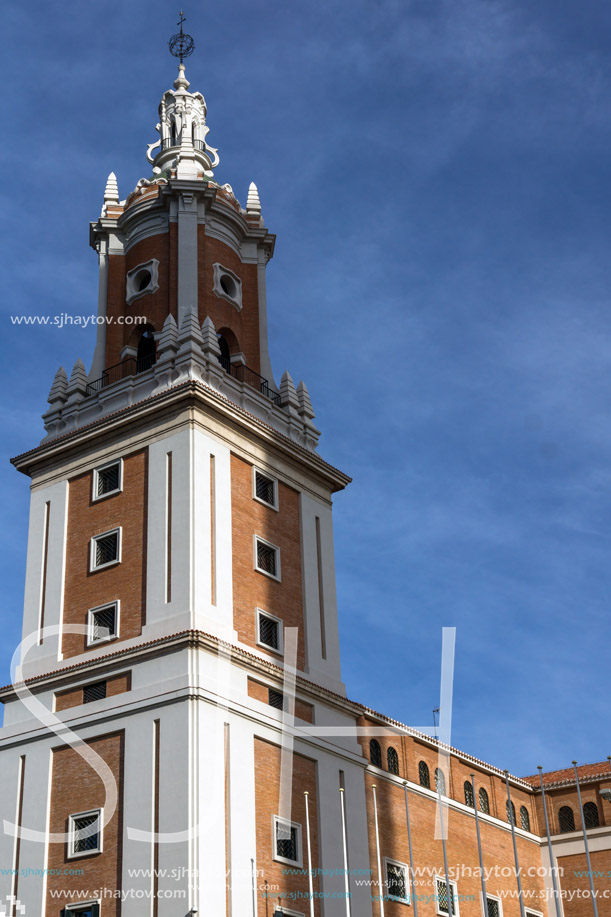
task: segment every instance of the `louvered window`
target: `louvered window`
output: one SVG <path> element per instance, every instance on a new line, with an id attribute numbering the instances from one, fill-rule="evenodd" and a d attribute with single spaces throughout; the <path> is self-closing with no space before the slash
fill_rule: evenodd
<path id="1" fill-rule="evenodd" d="M 117 605 L 115 603 L 96 609 L 92 609 L 89 614 L 89 644 L 104 642 L 117 636 Z"/>
<path id="2" fill-rule="evenodd" d="M 420 785 L 426 788 L 430 788 L 430 775 L 428 765 L 424 761 L 420 761 L 418 767 L 419 777 L 419 781 Z"/>
<path id="3" fill-rule="evenodd" d="M 296 863 L 300 862 L 301 855 L 300 852 L 300 826 L 275 818 L 275 843 L 276 857 Z"/>
<path id="4" fill-rule="evenodd" d="M 473 789 L 472 785 L 470 781 L 464 781 L 464 790 L 465 804 L 470 807 L 474 808 L 474 798 Z"/>
<path id="5" fill-rule="evenodd" d="M 485 814 L 490 814 L 490 810 L 489 797 L 487 791 L 482 787 L 479 791 L 479 803 L 480 811 Z"/>
<path id="6" fill-rule="evenodd" d="M 107 694 L 107 681 L 102 681 L 88 685 L 83 688 L 83 703 L 85 704 L 106 698 Z"/>
<path id="7" fill-rule="evenodd" d="M 97 498 L 111 494 L 120 491 L 121 487 L 121 462 L 117 461 L 110 464 L 106 465 L 94 470 L 94 497 Z"/>
<path id="8" fill-rule="evenodd" d="M 275 480 L 258 471 L 255 471 L 255 495 L 257 499 L 275 508 L 276 506 L 276 484 Z"/>
<path id="9" fill-rule="evenodd" d="M 437 909 L 439 913 L 455 915 L 455 900 L 456 893 L 454 883 L 449 882 L 450 894 L 451 900 L 448 908 L 448 892 L 445 880 L 438 878 L 436 882 L 437 888 Z"/>
<path id="10" fill-rule="evenodd" d="M 274 707 L 283 711 L 284 707 L 284 695 L 280 692 L 277 691 L 270 688 L 269 691 L 269 704 Z"/>
<path id="11" fill-rule="evenodd" d="M 119 529 L 97 536 L 93 539 L 92 568 L 99 568 L 115 562 L 119 560 Z"/>
<path id="12" fill-rule="evenodd" d="M 259 617 L 259 642 L 275 650 L 281 651 L 280 634 L 280 622 L 260 612 Z"/>
<path id="13" fill-rule="evenodd" d="M 75 855 L 87 853 L 97 852 L 101 850 L 100 823 L 100 810 L 96 810 L 91 812 L 70 816 L 71 828 L 71 854 Z"/>
<path id="14" fill-rule="evenodd" d="M 386 867 L 388 894 L 390 897 L 406 901 L 408 900 L 407 866 L 387 861 Z"/>
<path id="15" fill-rule="evenodd" d="M 279 562 L 278 555 L 279 553 L 277 548 L 257 538 L 256 545 L 256 566 L 258 570 L 275 578 L 279 577 Z"/>

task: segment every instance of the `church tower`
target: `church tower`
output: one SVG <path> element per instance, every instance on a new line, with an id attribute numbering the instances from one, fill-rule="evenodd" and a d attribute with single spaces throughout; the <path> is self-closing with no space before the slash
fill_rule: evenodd
<path id="1" fill-rule="evenodd" d="M 0 879 L 3 894 L 17 899 L 29 915 L 101 917 L 299 913 L 307 908 L 274 906 L 259 890 L 267 883 L 285 891 L 308 891 L 308 876 L 287 877 L 282 870 L 306 864 L 306 801 L 312 862 L 326 849 L 341 864 L 338 812 L 340 779 L 363 790 L 358 741 L 299 734 L 312 723 L 350 723 L 340 672 L 332 529 L 332 496 L 350 481 L 316 452 L 319 437 L 307 388 L 285 372 L 276 385 L 268 353 L 266 271 L 276 240 L 265 224 L 257 187 L 251 182 L 244 207 L 229 185 L 216 182 L 217 152 L 208 142 L 207 107 L 202 93 L 191 91 L 183 60 L 190 45 L 180 26 L 178 76 L 159 102 L 158 140 L 147 148 L 152 171 L 121 201 L 115 174 L 108 176 L 100 217 L 91 224 L 90 241 L 99 258 L 98 335 L 91 368 L 78 359 L 69 375 L 60 367 L 50 389 L 41 444 L 12 461 L 32 482 L 20 677 L 27 683 L 27 697 L 13 686 L 1 691 L 5 709 L 0 768 L 8 830 L 0 837 L 0 861 L 39 871 Z M 280 808 L 282 748 L 294 750 Z M 364 860 L 368 860 L 365 814 L 349 815 L 357 826 Z"/>

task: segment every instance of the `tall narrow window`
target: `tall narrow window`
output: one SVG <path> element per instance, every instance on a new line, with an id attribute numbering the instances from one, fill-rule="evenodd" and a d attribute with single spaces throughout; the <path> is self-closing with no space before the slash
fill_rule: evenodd
<path id="1" fill-rule="evenodd" d="M 370 763 L 373 765 L 382 768 L 382 757 L 381 748 L 379 742 L 375 739 L 370 740 Z"/>
<path id="2" fill-rule="evenodd" d="M 487 917 L 501 917 L 501 913 L 500 900 L 494 897 L 487 896 Z"/>
<path id="3" fill-rule="evenodd" d="M 446 884 L 445 878 L 436 878 L 437 897 L 437 913 L 443 915 L 452 915 L 452 917 L 456 914 L 456 886 L 454 882 L 449 881 L 450 896 L 451 900 L 448 903 L 448 888 Z"/>
<path id="4" fill-rule="evenodd" d="M 464 790 L 465 804 L 470 807 L 474 808 L 474 797 L 472 783 L 468 780 L 464 782 Z"/>
<path id="5" fill-rule="evenodd" d="M 530 831 L 530 820 L 528 811 L 525 806 L 520 806 L 520 824 L 522 829 L 526 831 Z"/>
<path id="6" fill-rule="evenodd" d="M 516 812 L 514 803 L 508 800 L 506 803 L 506 810 L 507 820 L 509 824 L 517 825 L 516 816 Z"/>
<path id="7" fill-rule="evenodd" d="M 597 805 L 593 802 L 586 802 L 583 807 L 583 817 L 586 830 L 591 828 L 598 827 L 600 823 L 599 820 L 599 813 Z"/>
<path id="8" fill-rule="evenodd" d="M 435 768 L 435 784 L 437 792 L 444 797 L 446 794 L 446 783 L 444 771 L 439 768 Z"/>
<path id="9" fill-rule="evenodd" d="M 490 810 L 489 797 L 486 789 L 482 787 L 479 790 L 478 797 L 479 795 L 479 803 L 480 811 L 485 814 L 490 814 Z"/>
<path id="10" fill-rule="evenodd" d="M 425 761 L 420 761 L 418 766 L 419 780 L 420 785 L 426 788 L 430 788 L 430 775 L 428 766 Z"/>
<path id="11" fill-rule="evenodd" d="M 563 833 L 575 831 L 575 827 L 574 814 L 572 808 L 568 806 L 563 806 L 559 809 L 558 816 L 560 834 Z"/>
<path id="12" fill-rule="evenodd" d="M 397 751 L 394 747 L 390 746 L 387 751 L 387 767 L 389 772 L 394 775 L 399 776 L 399 759 Z"/>
<path id="13" fill-rule="evenodd" d="M 147 371 L 156 361 L 156 343 L 152 331 L 146 330 L 141 335 L 138 343 L 136 373 Z"/>

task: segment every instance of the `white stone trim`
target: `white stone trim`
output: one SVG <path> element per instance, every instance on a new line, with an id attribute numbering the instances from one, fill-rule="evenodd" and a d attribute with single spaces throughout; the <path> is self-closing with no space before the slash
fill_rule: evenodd
<path id="1" fill-rule="evenodd" d="M 82 812 L 74 813 L 69 815 L 69 836 L 67 858 L 71 859 L 94 855 L 98 854 L 103 852 L 103 807 Z M 95 850 L 81 851 L 75 851 L 74 848 L 75 839 L 74 834 L 74 824 L 76 819 L 90 816 L 97 815 L 98 819 L 98 846 Z"/>
<path id="2" fill-rule="evenodd" d="M 225 267 L 218 262 L 213 263 L 213 291 L 217 297 L 223 299 L 233 305 L 238 311 L 242 310 L 242 279 L 230 269 Z M 236 286 L 233 292 L 223 289 L 222 282 L 223 277 L 228 278 L 230 285 Z"/>
<path id="3" fill-rule="evenodd" d="M 253 537 L 254 569 L 258 572 L 276 581 L 281 582 L 281 572 L 280 549 L 278 546 L 255 534 Z M 264 570 L 258 566 L 258 562 L 257 545 L 259 542 L 273 549 L 276 553 L 276 575 L 272 574 Z"/>
<path id="4" fill-rule="evenodd" d="M 136 300 L 145 296 L 156 292 L 159 288 L 158 277 L 159 261 L 153 258 L 146 262 L 140 264 L 126 273 L 126 301 L 129 306 Z M 151 278 L 146 287 L 142 290 L 137 290 L 137 281 L 139 276 L 145 272 L 150 273 Z"/>
<path id="5" fill-rule="evenodd" d="M 261 608 L 255 608 L 256 620 L 256 643 L 267 651 L 282 656 L 283 654 L 283 620 Z M 274 621 L 278 624 L 278 641 L 279 645 L 277 649 L 261 641 L 260 636 L 260 617 L 264 617 Z"/>
<path id="6" fill-rule="evenodd" d="M 122 526 L 117 527 L 94 536 L 90 540 L 90 563 L 89 572 L 97 572 L 98 570 L 105 569 L 121 562 L 122 548 Z M 117 533 L 117 557 L 113 560 L 100 565 L 95 565 L 95 545 L 98 539 Z"/>
<path id="7" fill-rule="evenodd" d="M 390 857 L 383 857 L 384 867 L 384 879 L 382 886 L 386 888 L 386 894 L 389 900 L 406 905 L 411 905 L 410 877 L 409 866 L 402 862 Z M 405 885 L 408 897 L 404 899 L 395 896 L 391 896 L 390 889 L 388 882 L 388 865 L 396 866 L 402 869 L 404 873 Z"/>
<path id="8" fill-rule="evenodd" d="M 87 640 L 87 646 L 96 646 L 104 643 L 108 643 L 118 639 L 120 631 L 120 600 L 117 599 L 92 608 L 88 610 L 88 618 L 87 625 L 88 629 Z M 115 634 L 104 637 L 95 640 L 93 636 L 94 622 L 94 615 L 98 612 L 114 606 L 115 612 Z"/>
<path id="9" fill-rule="evenodd" d="M 94 468 L 92 476 L 92 502 L 96 502 L 115 495 L 123 491 L 123 458 L 114 459 Z M 103 494 L 98 494 L 98 473 L 116 464 L 119 464 L 119 482 L 118 487 Z"/>
<path id="10" fill-rule="evenodd" d="M 272 815 L 272 844 L 273 860 L 282 863 L 299 868 L 303 866 L 303 856 L 302 827 L 300 823 L 293 822 L 276 815 Z M 297 845 L 297 860 L 291 860 L 277 854 L 277 834 L 276 829 L 278 824 L 282 824 L 297 829 L 296 839 Z"/>
<path id="11" fill-rule="evenodd" d="M 278 479 L 267 471 L 254 465 L 253 466 L 252 482 L 253 492 L 253 499 L 265 506 L 266 506 L 277 511 L 279 510 L 279 490 Z M 256 475 L 259 474 L 272 482 L 274 486 L 274 502 L 270 503 L 258 497 L 256 493 Z"/>

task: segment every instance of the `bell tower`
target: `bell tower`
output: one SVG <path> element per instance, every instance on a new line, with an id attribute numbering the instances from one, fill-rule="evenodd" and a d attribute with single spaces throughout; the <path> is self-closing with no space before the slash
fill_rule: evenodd
<path id="1" fill-rule="evenodd" d="M 6 721 L 0 745 L 0 775 L 7 799 L 16 793 L 19 808 L 2 816 L 20 830 L 0 838 L 0 860 L 39 867 L 42 874 L 14 881 L 10 890 L 34 914 L 98 917 L 200 913 L 265 915 L 269 904 L 253 895 L 258 875 L 283 887 L 307 889 L 307 876 L 285 877 L 282 866 L 305 863 L 304 790 L 310 794 L 312 857 L 337 845 L 337 818 L 330 818 L 327 796 L 336 807 L 339 772 L 347 786 L 362 787 L 360 747 L 354 738 L 299 740 L 299 727 L 338 720 L 353 726 L 340 673 L 332 524 L 332 495 L 346 486 L 350 478 L 321 459 L 309 390 L 286 372 L 275 382 L 268 353 L 266 271 L 276 239 L 266 226 L 256 185 L 251 183 L 243 206 L 230 185 L 217 182 L 218 152 L 208 144 L 207 106 L 201 92 L 191 92 L 184 62 L 194 44 L 182 30 L 170 43 L 180 58 L 177 78 L 160 100 L 157 142 L 147 148 L 152 171 L 122 200 L 114 172 L 107 179 L 100 216 L 91 226 L 90 239 L 99 259 L 98 334 L 91 367 L 78 358 L 69 374 L 60 367 L 50 389 L 41 444 L 12 461 L 32 482 L 21 666 L 17 673 L 37 704 L 12 686 L 2 691 Z M 294 745 L 291 819 L 278 810 L 283 737 L 289 714 Z M 366 837 L 365 810 L 354 810 L 347 831 Z M 131 894 L 121 908 L 108 888 Z"/>

